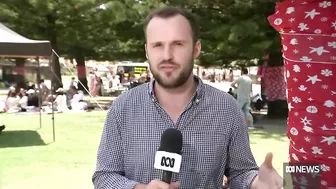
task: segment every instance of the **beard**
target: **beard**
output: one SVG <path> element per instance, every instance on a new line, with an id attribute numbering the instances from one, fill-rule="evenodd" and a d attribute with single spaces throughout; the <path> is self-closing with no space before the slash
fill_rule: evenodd
<path id="1" fill-rule="evenodd" d="M 186 83 L 190 76 L 193 71 L 194 62 L 193 57 L 192 55 L 188 61 L 187 67 L 183 68 L 177 76 L 178 77 L 174 77 L 173 74 L 175 73 L 168 73 L 160 72 L 159 70 L 155 69 L 153 69 L 152 64 L 151 65 L 150 60 L 148 60 L 149 62 L 150 68 L 154 79 L 158 84 L 164 88 L 168 89 L 172 89 L 177 88 L 184 85 Z M 158 67 L 162 65 L 163 64 L 177 65 L 175 62 L 171 61 L 162 61 L 158 66 Z"/>

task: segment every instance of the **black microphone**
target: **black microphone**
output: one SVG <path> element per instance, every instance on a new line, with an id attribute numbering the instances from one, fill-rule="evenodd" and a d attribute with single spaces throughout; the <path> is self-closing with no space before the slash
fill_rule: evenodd
<path id="1" fill-rule="evenodd" d="M 160 147 L 156 153 L 155 158 L 154 168 L 158 169 L 163 170 L 163 175 L 161 180 L 167 183 L 171 183 L 172 173 L 179 173 L 182 159 L 181 153 L 182 149 L 182 133 L 178 130 L 173 128 L 169 128 L 162 133 Z"/>

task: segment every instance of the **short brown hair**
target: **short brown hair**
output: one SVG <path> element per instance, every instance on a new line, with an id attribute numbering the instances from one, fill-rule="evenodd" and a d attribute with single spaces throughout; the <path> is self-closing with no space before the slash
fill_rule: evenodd
<path id="1" fill-rule="evenodd" d="M 168 6 L 166 6 L 161 8 L 156 9 L 148 15 L 146 19 L 144 25 L 144 29 L 145 37 L 146 39 L 146 30 L 149 23 L 154 17 L 165 18 L 169 18 L 177 15 L 181 15 L 187 19 L 189 23 L 192 30 L 192 37 L 195 44 L 199 38 L 200 32 L 200 28 L 198 20 L 195 15 L 181 8 Z"/>
<path id="2" fill-rule="evenodd" d="M 242 74 L 246 74 L 244 75 L 248 74 L 248 69 L 246 68 L 242 68 L 241 70 Z"/>

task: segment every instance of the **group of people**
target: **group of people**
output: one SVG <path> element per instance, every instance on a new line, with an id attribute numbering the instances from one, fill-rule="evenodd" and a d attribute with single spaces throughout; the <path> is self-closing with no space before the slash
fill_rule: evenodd
<path id="1" fill-rule="evenodd" d="M 75 80 L 73 79 L 68 90 L 61 87 L 57 89 L 53 95 L 52 95 L 50 90 L 44 82 L 43 78 L 37 88 L 35 84 L 28 85 L 26 89 L 22 88 L 18 89 L 12 85 L 9 90 L 6 99 L 0 101 L 0 112 L 16 113 L 17 112 L 34 112 L 39 111 L 39 107 L 41 106 L 42 110 L 48 111 L 52 111 L 52 108 L 55 111 L 62 112 L 72 110 L 86 110 L 88 105 L 84 100 L 84 94 L 82 91 L 78 90 L 75 84 Z"/>
<path id="2" fill-rule="evenodd" d="M 221 71 L 217 72 L 214 69 L 212 72 L 204 71 L 202 73 L 202 79 L 204 80 L 208 80 L 213 83 L 218 82 L 222 82 L 226 81 L 233 82 L 234 78 L 233 70 L 231 69 L 230 68 L 228 74 L 226 69 L 223 70 L 223 68 Z"/>
<path id="3" fill-rule="evenodd" d="M 139 77 L 136 77 L 135 73 L 132 71 L 125 73 L 125 71 L 121 69 L 116 74 L 112 71 L 108 72 L 106 75 L 106 80 L 107 84 L 106 88 L 111 89 L 129 89 L 150 81 L 151 79 L 150 71 L 148 70 L 142 73 L 141 73 Z M 104 96 L 105 92 L 105 89 L 102 77 L 96 72 L 91 71 L 89 74 L 89 78 L 88 85 L 90 94 L 94 97 L 97 96 Z"/>
<path id="4" fill-rule="evenodd" d="M 35 89 L 35 85 L 31 85 L 26 89 L 23 88 L 17 89 L 14 87 L 10 87 L 6 99 L 0 101 L 0 112 L 25 112 L 37 107 L 39 107 L 39 103 L 40 99 L 39 98 L 39 94 L 37 94 Z"/>

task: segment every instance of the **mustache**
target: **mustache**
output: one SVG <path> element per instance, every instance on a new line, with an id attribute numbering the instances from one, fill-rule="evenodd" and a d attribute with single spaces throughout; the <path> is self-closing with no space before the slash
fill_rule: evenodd
<path id="1" fill-rule="evenodd" d="M 159 64 L 159 66 L 163 66 L 167 65 L 178 66 L 178 64 L 173 61 L 161 61 Z"/>

